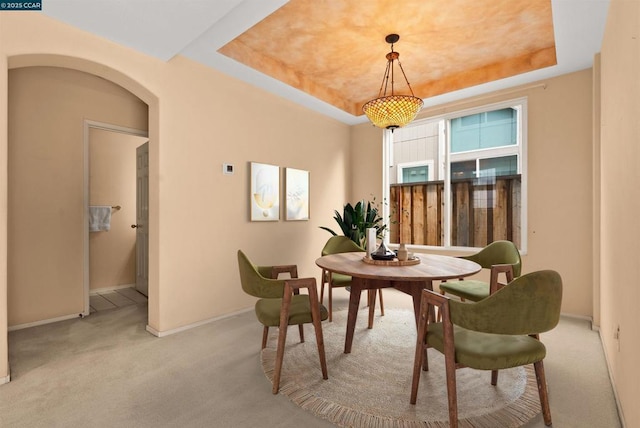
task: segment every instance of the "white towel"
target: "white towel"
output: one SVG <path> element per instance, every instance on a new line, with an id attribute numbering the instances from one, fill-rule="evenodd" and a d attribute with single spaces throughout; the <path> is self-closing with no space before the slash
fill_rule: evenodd
<path id="1" fill-rule="evenodd" d="M 110 231 L 111 214 L 112 210 L 111 206 L 89 206 L 89 232 Z"/>

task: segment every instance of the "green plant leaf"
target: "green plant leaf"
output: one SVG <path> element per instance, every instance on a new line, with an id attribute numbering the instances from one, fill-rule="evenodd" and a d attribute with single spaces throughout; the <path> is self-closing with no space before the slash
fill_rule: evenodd
<path id="1" fill-rule="evenodd" d="M 324 226 L 320 226 L 320 228 L 329 232 L 330 233 L 334 236 L 338 236 L 337 233 L 327 227 Z"/>
<path id="2" fill-rule="evenodd" d="M 364 246 L 366 239 L 366 229 L 371 228 L 376 228 L 376 237 L 382 237 L 384 232 L 387 228 L 383 221 L 375 204 L 375 197 L 372 202 L 363 200 L 357 202 L 355 206 L 348 203 L 344 204 L 342 215 L 336 209 L 334 218 L 340 227 L 343 234 L 360 246 Z M 321 226 L 320 228 L 332 233 L 335 237 L 337 234 L 327 227 Z"/>

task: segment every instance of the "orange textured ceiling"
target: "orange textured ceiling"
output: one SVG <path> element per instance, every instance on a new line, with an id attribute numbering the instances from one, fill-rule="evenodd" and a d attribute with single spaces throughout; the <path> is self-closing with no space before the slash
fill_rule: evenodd
<path id="1" fill-rule="evenodd" d="M 394 45 L 415 96 L 426 98 L 557 64 L 550 0 L 415 0 L 403 1 L 381 0 L 290 0 L 287 4 L 221 48 L 218 52 L 356 116 L 362 115 L 362 104 L 378 96 L 386 64 L 385 56 L 391 49 L 384 39 L 387 34 L 398 33 L 401 39 Z M 409 90 L 402 78 L 396 75 L 395 93 L 408 94 Z"/>

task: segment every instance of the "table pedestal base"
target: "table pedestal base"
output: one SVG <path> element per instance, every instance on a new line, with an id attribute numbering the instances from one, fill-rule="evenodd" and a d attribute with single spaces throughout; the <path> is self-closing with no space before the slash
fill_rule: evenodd
<path id="1" fill-rule="evenodd" d="M 368 279 L 352 277 L 351 289 L 349 303 L 345 344 L 344 353 L 350 353 L 355 329 L 362 291 L 368 290 L 369 315 L 368 320 L 368 328 L 371 329 L 373 325 L 375 306 L 375 294 L 378 289 L 385 288 L 394 288 L 407 294 L 412 296 L 415 317 L 417 326 L 419 317 L 421 294 L 423 289 L 427 289 L 432 290 L 432 281 L 402 281 L 380 280 Z M 429 317 L 433 317 L 432 313 Z"/>

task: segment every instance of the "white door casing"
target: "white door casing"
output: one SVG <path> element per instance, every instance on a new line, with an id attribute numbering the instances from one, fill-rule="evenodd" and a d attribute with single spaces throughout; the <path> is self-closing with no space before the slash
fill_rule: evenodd
<path id="1" fill-rule="evenodd" d="M 143 137 L 148 137 L 147 131 L 124 127 L 107 123 L 90 120 L 84 120 L 84 159 L 83 186 L 85 214 L 83 223 L 84 231 L 84 254 L 83 291 L 84 309 L 81 316 L 86 316 L 90 315 L 90 282 L 89 267 L 90 263 L 89 258 L 89 235 L 88 222 L 89 200 L 89 130 L 92 128 L 132 135 Z M 148 261 L 145 259 L 145 266 L 148 270 Z M 147 177 L 148 175 L 148 165 L 147 167 Z M 147 202 L 148 200 L 148 190 L 147 192 Z M 148 146 L 147 142 L 144 146 Z M 147 190 L 148 188 L 148 180 L 147 182 Z"/>

